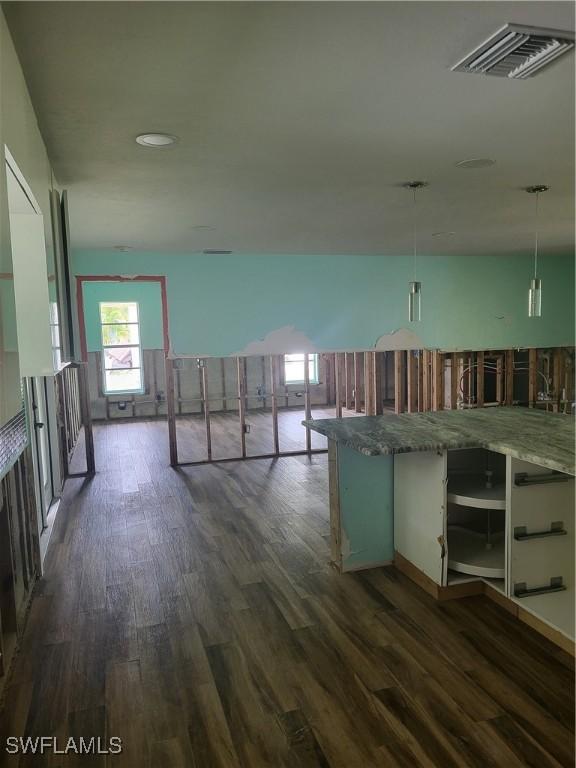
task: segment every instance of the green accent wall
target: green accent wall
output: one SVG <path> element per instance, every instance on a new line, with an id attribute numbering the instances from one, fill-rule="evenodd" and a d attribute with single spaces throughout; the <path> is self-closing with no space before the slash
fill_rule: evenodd
<path id="1" fill-rule="evenodd" d="M 106 301 L 121 302 L 138 302 L 141 338 L 141 345 L 143 349 L 163 349 L 161 293 L 160 284 L 149 282 L 136 282 L 132 283 L 118 282 L 83 282 L 83 296 L 87 346 L 89 352 L 96 352 L 102 349 L 100 325 L 99 304 Z"/>
<path id="2" fill-rule="evenodd" d="M 223 356 L 240 352 L 249 344 L 282 327 L 293 326 L 308 337 L 319 350 L 370 349 L 380 336 L 405 327 L 416 333 L 427 348 L 470 349 L 563 346 L 574 345 L 574 256 L 541 256 L 539 270 L 543 286 L 542 318 L 527 317 L 528 289 L 533 267 L 531 254 L 495 257 L 422 256 L 418 263 L 418 278 L 422 283 L 422 322 L 409 324 L 407 320 L 408 281 L 412 279 L 413 262 L 410 256 L 322 255 L 262 255 L 246 254 L 216 255 L 139 252 L 75 251 L 73 263 L 75 274 L 147 274 L 166 275 L 171 345 L 174 353 Z"/>

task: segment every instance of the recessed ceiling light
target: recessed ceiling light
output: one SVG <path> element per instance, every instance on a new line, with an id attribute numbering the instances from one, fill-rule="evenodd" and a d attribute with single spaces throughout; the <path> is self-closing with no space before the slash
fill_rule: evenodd
<path id="1" fill-rule="evenodd" d="M 160 148 L 174 144 L 178 140 L 176 136 L 162 133 L 148 133 L 139 135 L 135 138 L 137 143 L 143 146 L 153 148 Z"/>
<path id="2" fill-rule="evenodd" d="M 128 245 L 114 245 L 113 248 L 118 251 L 125 252 L 133 249 L 133 247 Z"/>
<path id="3" fill-rule="evenodd" d="M 456 167 L 463 168 L 482 168 L 489 167 L 495 164 L 495 160 L 488 158 L 473 158 L 465 160 L 459 161 L 455 163 Z"/>

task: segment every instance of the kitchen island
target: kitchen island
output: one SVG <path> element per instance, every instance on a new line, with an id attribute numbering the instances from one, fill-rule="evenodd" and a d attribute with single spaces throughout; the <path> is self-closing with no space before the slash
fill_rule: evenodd
<path id="1" fill-rule="evenodd" d="M 394 563 L 438 599 L 486 592 L 540 629 L 541 621 L 555 640 L 574 637 L 574 513 L 575 423 L 572 417 L 515 406 L 481 409 L 304 421 L 305 425 L 329 438 L 331 554 L 335 567 L 344 572 Z"/>

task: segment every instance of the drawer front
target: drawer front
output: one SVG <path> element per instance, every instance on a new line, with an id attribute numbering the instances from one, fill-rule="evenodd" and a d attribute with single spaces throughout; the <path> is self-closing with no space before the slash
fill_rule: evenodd
<path id="1" fill-rule="evenodd" d="M 574 523 L 575 485 L 573 477 L 554 475 L 549 469 L 508 457 L 507 479 L 508 537 L 509 559 L 509 594 L 523 607 L 568 634 L 573 635 L 574 569 Z"/>

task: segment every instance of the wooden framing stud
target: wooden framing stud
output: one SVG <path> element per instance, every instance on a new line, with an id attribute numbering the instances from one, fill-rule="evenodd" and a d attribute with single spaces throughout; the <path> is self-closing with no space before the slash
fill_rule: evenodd
<path id="1" fill-rule="evenodd" d="M 359 352 L 353 352 L 354 368 L 354 409 L 356 413 L 362 413 L 362 383 L 363 353 Z"/>
<path id="2" fill-rule="evenodd" d="M 477 407 L 483 407 L 484 405 L 485 392 L 484 371 L 485 356 L 483 351 L 476 352 L 476 403 Z"/>
<path id="3" fill-rule="evenodd" d="M 167 407 L 167 414 L 169 441 L 170 466 L 174 467 L 178 465 L 177 435 L 176 429 L 174 387 L 174 372 L 172 360 L 165 357 L 165 364 L 166 397 Z"/>
<path id="4" fill-rule="evenodd" d="M 513 405 L 513 394 L 514 372 L 514 350 L 506 350 L 505 355 L 505 401 L 506 405 Z"/>
<path id="5" fill-rule="evenodd" d="M 405 373 L 405 352 L 397 349 L 394 353 L 394 366 L 395 400 L 395 412 L 400 413 L 404 412 L 404 395 Z"/>
<path id="6" fill-rule="evenodd" d="M 407 350 L 407 366 L 406 370 L 407 374 L 407 409 L 408 413 L 413 413 L 418 411 L 418 359 L 414 350 Z"/>
<path id="7" fill-rule="evenodd" d="M 365 411 L 366 415 L 376 415 L 376 410 L 375 374 L 375 367 L 374 352 L 364 352 L 364 375 Z"/>
<path id="8" fill-rule="evenodd" d="M 304 353 L 304 375 L 305 397 L 305 419 L 309 421 L 312 417 L 311 408 L 310 385 L 309 364 L 309 353 Z M 311 430 L 307 425 L 306 429 L 306 451 L 310 454 L 312 449 L 311 440 Z"/>
<path id="9" fill-rule="evenodd" d="M 383 412 L 383 388 L 382 384 L 383 374 L 383 365 L 385 357 L 385 353 L 379 352 L 374 352 L 374 396 L 375 400 L 374 405 L 374 411 L 376 415 L 381 415 Z"/>
<path id="10" fill-rule="evenodd" d="M 241 454 L 242 458 L 246 458 L 246 399 L 245 368 L 245 359 L 240 357 L 236 357 L 237 369 L 237 382 L 239 409 L 240 434 Z"/>
<path id="11" fill-rule="evenodd" d="M 277 375 L 277 357 L 274 355 L 270 355 L 270 368 L 271 390 L 272 410 L 273 430 L 274 450 L 275 454 L 279 454 L 279 439 L 278 416 L 277 393 L 276 389 Z"/>
<path id="12" fill-rule="evenodd" d="M 344 362 L 345 354 L 339 353 L 335 353 L 335 395 L 336 417 L 341 419 L 342 415 L 342 391 L 343 377 L 345 377 Z"/>
<path id="13" fill-rule="evenodd" d="M 451 358 L 451 369 L 450 376 L 451 374 L 450 387 L 450 406 L 452 410 L 457 409 L 458 405 L 458 392 L 459 388 L 458 383 L 458 357 L 457 353 L 452 353 Z"/>
<path id="14" fill-rule="evenodd" d="M 212 456 L 211 431 L 210 414 L 210 407 L 208 383 L 208 375 L 206 361 L 204 361 L 204 365 L 201 366 L 202 393 L 203 397 L 205 427 L 206 435 L 206 447 L 208 460 L 211 460 Z"/>
<path id="15" fill-rule="evenodd" d="M 432 352 L 432 407 L 434 411 L 444 410 L 444 355 L 437 351 Z"/>
<path id="16" fill-rule="evenodd" d="M 531 348 L 528 353 L 529 357 L 528 364 L 529 368 L 528 375 L 528 404 L 531 408 L 535 407 L 537 400 L 538 384 L 537 380 L 538 374 L 538 350 L 535 348 Z"/>
<path id="17" fill-rule="evenodd" d="M 354 399 L 353 397 L 354 379 L 354 357 L 353 353 L 344 353 L 345 365 L 345 408 L 352 411 Z"/>
<path id="18" fill-rule="evenodd" d="M 554 400 L 553 405 L 553 411 L 558 412 L 563 404 L 565 397 L 565 350 L 562 348 L 555 348 L 553 352 L 553 378 L 552 391 Z"/>

